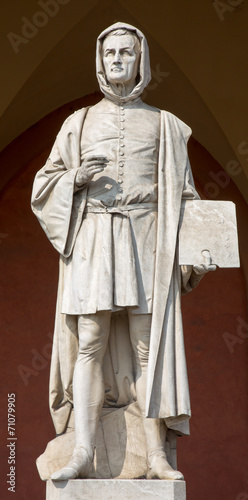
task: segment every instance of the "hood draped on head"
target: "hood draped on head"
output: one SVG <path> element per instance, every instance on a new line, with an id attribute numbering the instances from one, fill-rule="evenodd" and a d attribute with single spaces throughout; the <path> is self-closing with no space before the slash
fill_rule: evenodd
<path id="1" fill-rule="evenodd" d="M 144 35 L 141 31 L 133 26 L 126 23 L 117 22 L 106 29 L 100 34 L 97 40 L 96 57 L 96 72 L 101 92 L 102 91 L 106 97 L 114 101 L 125 102 L 136 99 L 140 96 L 151 79 L 150 64 L 148 44 Z M 107 81 L 102 59 L 102 46 L 104 38 L 113 31 L 117 30 L 120 29 L 124 29 L 132 32 L 137 35 L 140 41 L 140 46 L 141 50 L 138 74 L 139 81 L 129 95 L 125 96 L 120 96 L 114 93 L 114 91 L 111 86 Z"/>

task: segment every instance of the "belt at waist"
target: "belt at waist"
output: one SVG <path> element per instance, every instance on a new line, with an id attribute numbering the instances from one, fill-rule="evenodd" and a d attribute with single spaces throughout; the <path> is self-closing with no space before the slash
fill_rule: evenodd
<path id="1" fill-rule="evenodd" d="M 142 209 L 151 210 L 151 209 L 157 211 L 158 205 L 158 204 L 154 202 L 149 202 L 151 203 L 144 203 L 134 204 L 124 205 L 117 207 L 98 207 L 90 206 L 86 205 L 84 212 L 85 213 L 114 213 L 121 214 L 128 217 L 129 215 L 128 213 L 126 214 L 122 212 L 128 212 L 130 211 Z"/>

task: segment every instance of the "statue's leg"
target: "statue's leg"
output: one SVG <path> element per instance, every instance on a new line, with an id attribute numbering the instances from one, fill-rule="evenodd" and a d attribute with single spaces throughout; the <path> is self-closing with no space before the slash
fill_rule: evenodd
<path id="1" fill-rule="evenodd" d="M 146 441 L 148 466 L 147 478 L 151 479 L 154 478 L 179 480 L 183 479 L 183 475 L 178 471 L 174 470 L 168 463 L 165 452 L 165 444 L 167 428 L 163 419 L 153 418 L 145 418 L 146 387 L 147 383 L 147 372 L 149 352 L 151 321 L 151 314 L 136 315 L 129 312 L 129 326 L 131 343 L 134 351 L 136 363 L 136 387 L 137 399 L 142 415 Z"/>
<path id="2" fill-rule="evenodd" d="M 95 314 L 83 315 L 79 316 L 78 321 L 79 347 L 78 355 L 74 371 L 73 384 L 73 394 L 75 425 L 76 445 L 71 459 L 67 466 L 54 473 L 51 477 L 52 480 L 64 480 L 73 479 L 77 477 L 87 477 L 93 460 L 97 426 L 99 421 L 104 398 L 104 383 L 102 371 L 102 364 L 108 341 L 110 326 L 111 312 L 100 311 Z"/>

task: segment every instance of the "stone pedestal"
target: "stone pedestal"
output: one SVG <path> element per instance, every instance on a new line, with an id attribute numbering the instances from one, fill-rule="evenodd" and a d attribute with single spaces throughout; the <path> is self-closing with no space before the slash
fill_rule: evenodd
<path id="1" fill-rule="evenodd" d="M 135 500 L 186 500 L 186 483 L 183 481 L 147 480 L 132 480 L 124 479 L 120 480 L 114 479 L 110 480 L 104 479 L 90 479 L 80 480 L 74 480 L 57 482 L 47 481 L 46 500 Z"/>

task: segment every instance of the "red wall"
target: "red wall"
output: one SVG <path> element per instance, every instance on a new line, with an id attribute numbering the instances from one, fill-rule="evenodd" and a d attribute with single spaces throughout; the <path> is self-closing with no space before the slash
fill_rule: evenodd
<path id="1" fill-rule="evenodd" d="M 2 370 L 1 399 L 1 498 L 12 498 L 7 489 L 7 474 L 9 467 L 7 463 L 7 393 L 16 393 L 17 478 L 15 499 L 45 500 L 45 484 L 40 480 L 36 469 L 35 460 L 43 451 L 48 441 L 55 436 L 48 408 L 48 394 L 49 362 L 54 315 L 58 272 L 58 256 L 47 239 L 30 209 L 30 199 L 33 179 L 36 172 L 45 162 L 56 133 L 66 116 L 82 105 L 95 102 L 100 97 L 96 95 L 64 107 L 48 116 L 17 139 L 2 153 L 1 158 L 7 184 L 0 200 L 1 308 L 1 364 Z M 239 321 L 248 321 L 245 281 L 245 274 L 240 269 L 219 270 L 207 276 L 194 292 L 183 298 L 184 328 L 192 406 L 191 437 L 180 438 L 178 446 L 178 467 L 186 475 L 188 500 L 246 500 L 248 496 L 248 482 L 247 478 L 248 452 L 248 358 L 248 323 L 243 328 L 244 338 L 240 338 Z M 223 170 L 196 141 L 192 140 L 190 146 L 191 162 L 199 191 L 204 195 L 204 184 L 209 181 L 208 174 L 210 170 L 217 172 Z M 241 254 L 244 271 L 247 265 L 247 238 L 246 234 L 247 206 L 231 181 L 225 190 L 221 189 L 217 199 L 234 199 L 237 204 L 240 227 Z M 233 349 L 227 343 L 230 338 L 234 342 Z"/>

